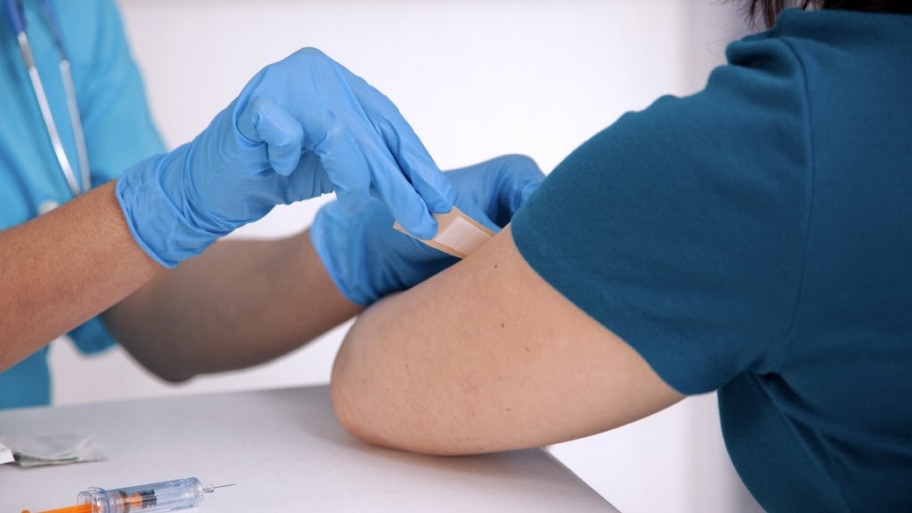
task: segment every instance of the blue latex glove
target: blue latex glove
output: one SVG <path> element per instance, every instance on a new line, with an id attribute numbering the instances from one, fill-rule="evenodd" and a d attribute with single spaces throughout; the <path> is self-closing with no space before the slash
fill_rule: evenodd
<path id="1" fill-rule="evenodd" d="M 374 200 L 367 209 L 358 213 L 350 213 L 336 203 L 329 203 L 320 209 L 311 228 L 311 238 L 317 252 L 337 287 L 353 303 L 367 306 L 388 294 L 409 288 L 455 263 L 457 259 L 394 229 L 392 216 L 380 202 Z M 509 155 L 443 174 L 449 179 L 456 196 L 455 205 L 472 218 L 496 232 L 510 221 L 514 213 L 529 197 L 543 180 L 543 174 L 532 160 L 525 156 Z"/>
<path id="2" fill-rule="evenodd" d="M 208 127 L 191 142 L 167 154 L 155 156 L 126 170 L 115 190 L 130 229 L 140 245 L 158 262 L 170 267 L 201 252 L 216 239 L 267 214 L 276 204 L 286 204 L 335 190 L 340 204 L 353 213 L 364 210 L 376 195 L 409 232 L 424 238 L 434 235 L 438 225 L 429 212 L 447 212 L 452 206 L 452 192 L 449 184 L 406 121 L 388 99 L 364 81 L 316 49 L 304 49 L 258 72 L 228 107 L 217 115 Z"/>

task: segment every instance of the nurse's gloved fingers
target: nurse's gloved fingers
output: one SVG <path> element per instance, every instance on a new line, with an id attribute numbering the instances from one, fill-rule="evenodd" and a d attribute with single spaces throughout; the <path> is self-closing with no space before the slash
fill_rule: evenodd
<path id="1" fill-rule="evenodd" d="M 404 119 L 391 116 L 375 119 L 374 124 L 383 140 L 384 144 L 392 154 L 398 156 L 397 162 L 403 174 L 422 198 L 432 212 L 447 212 L 452 208 L 454 200 L 454 193 L 449 182 L 440 170 L 418 137 Z"/>
<path id="2" fill-rule="evenodd" d="M 524 155 L 506 155 L 498 158 L 502 167 L 499 175 L 497 189 L 502 192 L 500 196 L 501 203 L 509 212 L 510 217 L 515 213 L 536 190 L 544 179 L 544 175 L 533 159 Z"/>
<path id="3" fill-rule="evenodd" d="M 288 197 L 303 197 L 309 195 L 314 197 L 334 191 L 334 187 L 322 164 L 316 154 L 312 152 L 307 152 L 302 155 L 297 167 L 293 172 L 289 178 L 288 185 L 291 189 L 288 193 Z"/>
<path id="4" fill-rule="evenodd" d="M 323 116 L 309 117 L 305 120 L 308 135 L 316 134 L 321 130 L 333 135 L 319 142 L 314 149 L 320 157 L 326 171 L 336 187 L 337 196 L 341 204 L 350 211 L 359 211 L 365 207 L 373 192 L 387 207 L 392 214 L 409 233 L 422 238 L 431 238 L 436 234 L 437 222 L 430 213 L 428 203 L 417 191 L 415 185 L 401 168 L 396 148 L 390 149 L 376 127 L 381 120 L 367 119 L 364 108 L 342 82 L 338 85 L 342 91 L 336 96 L 331 110 L 325 111 Z M 448 182 L 432 163 L 426 172 L 438 174 L 448 188 Z M 372 90 L 371 99 L 381 98 L 388 102 L 378 91 Z M 333 71 L 343 76 L 349 72 L 340 66 Z M 436 194 L 433 199 L 439 202 Z M 419 185 L 427 181 L 420 180 Z"/>
<path id="5" fill-rule="evenodd" d="M 340 204 L 351 212 L 357 212 L 366 208 L 370 200 L 371 180 L 370 164 L 364 155 L 365 147 L 361 147 L 349 131 L 343 129 L 335 131 L 332 137 L 325 137 L 313 147 L 313 152 L 318 158 L 326 175 L 331 183 Z M 308 125 L 308 135 L 314 135 L 317 130 L 314 124 L 317 120 L 312 120 Z M 325 130 L 326 126 L 320 126 L 318 130 Z"/>
<path id="6" fill-rule="evenodd" d="M 457 194 L 457 206 L 469 215 L 476 205 L 497 227 L 502 227 L 509 223 L 515 213 L 535 191 L 545 177 L 533 160 L 525 156 L 517 155 L 506 155 L 445 173 Z"/>
<path id="7" fill-rule="evenodd" d="M 301 157 L 303 141 L 305 137 L 304 129 L 298 121 L 282 107 L 269 97 L 256 97 L 249 101 L 237 119 L 237 127 L 241 135 L 253 142 L 260 142 L 266 145 L 267 154 L 271 167 L 277 173 L 284 176 L 291 174 L 296 168 Z"/>
<path id="8" fill-rule="evenodd" d="M 430 212 L 430 206 L 426 198 L 420 194 L 419 187 L 424 188 L 425 180 L 412 181 L 413 176 L 408 176 L 400 164 L 400 160 L 393 156 L 399 154 L 390 150 L 377 132 L 362 129 L 355 137 L 359 140 L 371 140 L 372 144 L 363 147 L 364 155 L 369 169 L 371 190 L 387 207 L 394 217 L 410 234 L 423 239 L 433 238 L 437 231 L 437 222 Z M 431 198 L 440 212 L 447 212 L 452 206 L 452 202 L 442 202 L 439 195 L 432 193 Z M 449 189 L 449 183 L 440 171 L 432 164 L 424 173 L 436 173 Z"/>
<path id="9" fill-rule="evenodd" d="M 435 212 L 448 212 L 453 206 L 454 194 L 448 180 L 444 177 L 417 135 L 392 101 L 364 80 L 340 65 L 339 71 L 366 116 L 374 127 L 390 154 L 396 157 L 397 163 L 405 176 L 430 209 Z"/>
<path id="10" fill-rule="evenodd" d="M 354 136 L 349 132 L 341 132 L 317 145 L 314 151 L 319 157 L 324 170 L 333 184 L 339 203 L 350 212 L 360 212 L 370 203 L 372 190 L 393 216 L 408 231 L 418 237 L 427 239 L 433 237 L 437 230 L 437 222 L 429 213 L 426 203 L 415 191 L 385 150 L 372 145 L 363 145 L 359 147 Z"/>
<path id="11" fill-rule="evenodd" d="M 393 173 L 384 173 L 380 170 L 375 172 L 373 184 L 375 194 L 387 207 L 392 215 L 402 226 L 405 230 L 414 236 L 423 239 L 430 239 L 436 235 L 438 227 L 436 219 L 432 216 L 424 199 L 413 188 L 411 183 L 401 172 Z"/>

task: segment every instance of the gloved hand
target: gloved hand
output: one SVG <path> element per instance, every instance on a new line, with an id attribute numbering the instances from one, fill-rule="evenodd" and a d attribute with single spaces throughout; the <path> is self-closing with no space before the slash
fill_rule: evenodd
<path id="1" fill-rule="evenodd" d="M 392 217 L 379 201 L 372 201 L 368 208 L 358 213 L 347 212 L 340 204 L 330 203 L 319 209 L 311 229 L 311 238 L 317 252 L 337 287 L 353 303 L 367 306 L 388 294 L 409 288 L 455 263 L 457 259 L 394 229 Z M 508 155 L 475 165 L 444 173 L 449 180 L 455 193 L 455 205 L 475 220 L 496 232 L 508 223 L 516 211 L 530 196 L 542 181 L 543 174 L 529 157 Z"/>
<path id="2" fill-rule="evenodd" d="M 446 212 L 451 208 L 453 195 L 449 184 L 406 121 L 388 99 L 364 81 L 316 49 L 304 49 L 258 72 L 228 107 L 217 115 L 208 127 L 191 142 L 167 154 L 155 156 L 128 169 L 116 185 L 116 194 L 134 238 L 155 260 L 169 267 L 201 252 L 216 239 L 267 214 L 276 204 L 285 204 L 335 191 L 341 206 L 354 213 L 365 209 L 375 194 L 409 232 L 421 237 L 431 237 L 438 227 L 430 212 Z"/>

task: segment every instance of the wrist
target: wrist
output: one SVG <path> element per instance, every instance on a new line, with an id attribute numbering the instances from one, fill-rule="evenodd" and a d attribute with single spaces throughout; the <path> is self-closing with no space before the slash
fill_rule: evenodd
<path id="1" fill-rule="evenodd" d="M 217 226 L 202 226 L 179 187 L 165 181 L 179 179 L 182 171 L 173 169 L 175 154 L 186 151 L 186 147 L 182 147 L 169 154 L 157 155 L 138 163 L 125 171 L 116 184 L 115 195 L 122 210 L 130 232 L 137 243 L 153 260 L 168 268 L 174 267 L 183 261 L 199 254 L 221 236 L 230 232 L 230 230 L 219 230 Z"/>

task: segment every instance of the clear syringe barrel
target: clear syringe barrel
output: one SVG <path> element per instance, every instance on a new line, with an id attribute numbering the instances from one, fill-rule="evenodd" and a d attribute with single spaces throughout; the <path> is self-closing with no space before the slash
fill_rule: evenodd
<path id="1" fill-rule="evenodd" d="M 207 492 L 211 493 L 212 488 L 203 486 L 197 478 L 187 478 L 138 486 L 107 490 L 94 487 L 79 493 L 77 500 L 78 504 L 92 504 L 92 513 L 145 513 L 160 512 L 195 507 L 200 503 Z"/>

